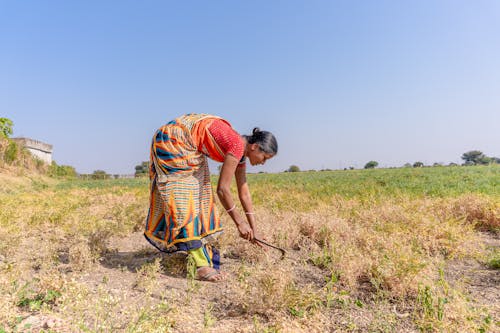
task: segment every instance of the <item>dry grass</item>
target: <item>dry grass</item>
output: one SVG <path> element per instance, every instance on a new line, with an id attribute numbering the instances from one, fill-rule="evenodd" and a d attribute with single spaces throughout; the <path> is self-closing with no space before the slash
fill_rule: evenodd
<path id="1" fill-rule="evenodd" d="M 43 174 L 48 170 L 48 166 L 42 161 L 34 157 L 29 151 L 10 139 L 0 136 L 0 170 L 4 173 L 14 174 L 18 176 L 23 176 L 35 174 Z"/>
<path id="2" fill-rule="evenodd" d="M 2 175 L 9 182 L 0 192 L 0 332 L 58 331 L 107 332 L 400 332 L 434 331 L 455 332 L 498 331 L 499 302 L 481 303 L 471 298 L 466 285 L 457 285 L 446 279 L 447 262 L 464 259 L 491 262 L 496 250 L 484 247 L 478 231 L 487 230 L 491 238 L 497 238 L 500 212 L 499 196 L 472 192 L 452 195 L 424 196 L 396 191 L 391 194 L 350 196 L 335 192 L 328 196 L 305 192 L 302 198 L 287 185 L 279 185 L 282 180 L 277 174 L 272 199 L 256 206 L 259 229 L 267 241 L 287 249 L 287 257 L 282 260 L 276 250 L 263 250 L 238 238 L 234 226 L 224 217 L 226 232 L 219 240 L 225 269 L 230 275 L 220 285 L 194 281 L 185 257 L 162 256 L 148 246 L 140 234 L 148 200 L 147 185 L 113 186 L 111 181 L 100 186 L 68 186 L 41 178 L 31 179 Z M 269 191 L 257 182 L 254 187 L 256 202 Z M 293 210 L 285 203 L 286 199 L 293 201 Z"/>

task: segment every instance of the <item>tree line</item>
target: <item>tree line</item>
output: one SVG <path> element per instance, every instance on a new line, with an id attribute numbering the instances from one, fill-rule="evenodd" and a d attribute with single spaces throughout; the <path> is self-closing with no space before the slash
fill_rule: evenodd
<path id="1" fill-rule="evenodd" d="M 9 118 L 0 118 L 0 139 L 3 139 L 6 144 L 0 143 L 0 160 L 5 163 L 12 165 L 26 164 L 26 159 L 27 153 L 13 141 L 8 140 L 13 131 L 13 122 Z M 47 167 L 43 166 L 41 162 L 32 156 L 36 169 L 41 170 L 53 177 L 78 177 L 86 179 L 104 179 L 119 178 L 119 175 L 111 175 L 102 170 L 96 170 L 90 174 L 78 174 L 73 166 L 59 165 L 54 161 Z M 461 159 L 464 161 L 462 165 L 466 166 L 496 164 L 500 164 L 500 158 L 487 156 L 482 151 L 476 150 L 472 150 L 462 154 Z M 146 177 L 149 173 L 149 162 L 145 161 L 135 166 L 134 177 Z M 377 161 L 371 160 L 364 165 L 364 169 L 371 169 L 376 168 L 379 164 Z M 417 168 L 425 166 L 423 162 L 418 161 L 413 163 L 407 163 L 402 167 L 410 167 Z M 301 172 L 300 166 L 292 165 L 283 172 Z M 435 163 L 431 166 L 444 166 L 440 163 Z M 458 166 L 454 162 L 447 165 L 450 166 Z M 352 166 L 347 169 L 356 169 Z M 327 171 L 331 169 L 324 169 Z"/>
<path id="2" fill-rule="evenodd" d="M 500 158 L 496 157 L 490 157 L 486 155 L 482 152 L 478 150 L 472 150 L 462 154 L 461 159 L 464 161 L 463 166 L 483 165 L 494 164 L 500 164 Z M 411 167 L 416 168 L 425 167 L 424 163 L 420 161 L 416 161 L 418 162 L 404 164 L 403 167 Z M 376 168 L 379 164 L 377 161 L 371 160 L 364 165 L 364 169 L 372 169 Z M 296 165 L 292 165 L 284 172 L 299 172 L 302 170 Z M 445 165 L 436 162 L 429 166 L 437 167 Z M 447 166 L 459 166 L 455 163 L 451 163 Z M 352 167 L 348 167 L 351 170 L 356 168 Z M 323 171 L 328 171 L 331 169 L 326 169 Z M 348 170 L 345 167 L 344 170 Z"/>
<path id="3" fill-rule="evenodd" d="M 464 161 L 463 166 L 480 165 L 496 164 L 500 164 L 500 158 L 496 157 L 491 157 L 487 156 L 482 152 L 478 150 L 472 150 L 462 154 L 461 159 Z M 412 164 L 408 163 L 405 164 L 404 167 L 412 167 L 416 168 L 425 166 L 423 162 L 417 161 Z M 374 168 L 378 166 L 378 161 L 370 161 L 365 164 L 364 168 L 369 169 Z M 443 166 L 443 164 L 435 162 L 432 166 L 436 167 L 437 166 Z M 447 166 L 457 166 L 457 163 L 451 163 Z"/>

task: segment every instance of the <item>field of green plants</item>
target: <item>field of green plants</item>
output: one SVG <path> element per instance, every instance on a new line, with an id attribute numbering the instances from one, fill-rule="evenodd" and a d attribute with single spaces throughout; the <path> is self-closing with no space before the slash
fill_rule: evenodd
<path id="1" fill-rule="evenodd" d="M 227 280 L 216 284 L 194 280 L 189 257 L 159 255 L 142 237 L 141 232 L 148 205 L 149 182 L 146 178 L 102 180 L 57 180 L 27 173 L 0 173 L 0 332 L 500 332 L 500 165 L 485 166 L 412 168 L 249 174 L 248 180 L 253 197 L 259 230 L 269 242 L 288 250 L 284 260 L 272 248 L 266 251 L 238 238 L 236 228 L 224 214 L 225 232 L 218 240 Z"/>

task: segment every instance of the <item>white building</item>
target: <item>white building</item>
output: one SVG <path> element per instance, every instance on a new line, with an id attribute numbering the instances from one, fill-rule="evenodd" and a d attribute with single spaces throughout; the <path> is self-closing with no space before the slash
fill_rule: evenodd
<path id="1" fill-rule="evenodd" d="M 32 155 L 48 164 L 52 164 L 52 156 L 53 146 L 33 139 L 20 137 L 21 138 L 12 138 L 12 140 L 27 149 Z"/>

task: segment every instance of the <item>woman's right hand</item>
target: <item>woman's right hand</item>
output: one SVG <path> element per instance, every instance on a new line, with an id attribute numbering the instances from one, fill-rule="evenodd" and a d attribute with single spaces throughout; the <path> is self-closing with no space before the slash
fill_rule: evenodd
<path id="1" fill-rule="evenodd" d="M 237 225 L 240 236 L 241 237 L 245 239 L 250 241 L 253 240 L 254 237 L 252 228 L 245 222 L 241 222 Z"/>

